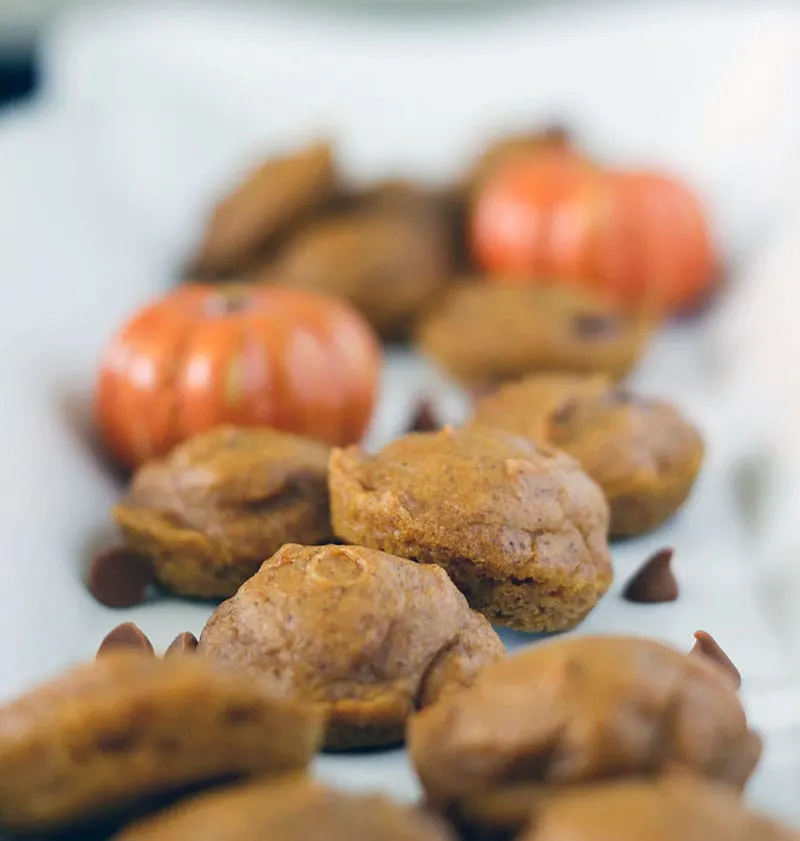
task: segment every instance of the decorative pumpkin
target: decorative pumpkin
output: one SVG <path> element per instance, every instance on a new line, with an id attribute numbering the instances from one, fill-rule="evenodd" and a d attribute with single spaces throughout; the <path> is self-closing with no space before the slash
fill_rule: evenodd
<path id="1" fill-rule="evenodd" d="M 492 175 L 497 168 L 505 165 L 511 160 L 520 157 L 527 159 L 546 156 L 588 161 L 576 147 L 570 134 L 564 127 L 554 125 L 542 130 L 510 134 L 497 138 L 486 147 L 471 168 L 469 178 L 470 190 L 478 190 L 485 180 Z"/>
<path id="2" fill-rule="evenodd" d="M 374 334 L 363 318 L 345 303 L 313 292 L 265 286 L 189 284 L 137 312 L 112 340 L 101 362 L 96 391 L 96 419 L 105 446 L 124 466 L 135 467 L 150 457 L 164 454 L 182 440 L 222 423 L 271 426 L 344 446 L 360 440 L 373 412 L 380 372 L 380 347 Z"/>
<path id="3" fill-rule="evenodd" d="M 658 174 L 605 171 L 576 156 L 540 155 L 523 157 L 518 155 L 493 172 L 476 197 L 471 218 L 471 240 L 475 257 L 497 282 L 523 283 L 561 279 L 602 288 L 628 307 L 662 315 L 686 309 L 700 301 L 715 279 L 717 264 L 705 216 L 694 194 L 680 182 Z"/>

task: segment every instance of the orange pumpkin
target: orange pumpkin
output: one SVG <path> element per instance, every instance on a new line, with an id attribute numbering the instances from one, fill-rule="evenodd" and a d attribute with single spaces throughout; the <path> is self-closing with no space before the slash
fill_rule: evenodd
<path id="1" fill-rule="evenodd" d="M 372 329 L 348 304 L 316 293 L 268 286 L 221 286 L 189 284 L 137 312 L 112 340 L 102 359 L 96 389 L 96 420 L 103 440 L 111 454 L 125 466 L 135 467 L 151 457 L 165 453 L 182 440 L 221 423 L 269 426 L 313 437 L 341 446 L 359 441 L 372 415 L 380 374 L 380 348 Z"/>
<path id="2" fill-rule="evenodd" d="M 493 173 L 475 199 L 471 221 L 471 240 L 475 257 L 497 282 L 523 283 L 559 279 L 602 288 L 629 307 L 664 314 L 689 308 L 704 296 L 715 279 L 717 265 L 706 218 L 694 194 L 682 183 L 658 174 L 604 171 L 576 157 L 538 155 L 515 159 Z"/>

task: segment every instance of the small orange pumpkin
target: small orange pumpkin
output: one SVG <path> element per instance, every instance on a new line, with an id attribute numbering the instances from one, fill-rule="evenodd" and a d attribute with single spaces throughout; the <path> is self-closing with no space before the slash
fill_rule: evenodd
<path id="1" fill-rule="evenodd" d="M 134 468 L 150 457 L 162 455 L 184 439 L 219 424 L 264 425 L 314 437 L 339 446 L 359 441 L 372 415 L 380 376 L 380 348 L 374 333 L 361 316 L 344 302 L 315 293 L 270 286 L 189 284 L 137 312 L 113 338 L 101 361 L 96 389 L 95 416 L 103 442 L 121 464 Z"/>
<path id="2" fill-rule="evenodd" d="M 490 175 L 475 200 L 471 222 L 471 241 L 476 260 L 498 282 L 524 283 L 557 280 L 583 283 L 606 291 L 627 306 L 661 315 L 686 309 L 702 300 L 715 280 L 717 263 L 706 218 L 694 194 L 679 181 L 654 173 L 606 171 L 575 156 L 540 155 L 516 156 Z"/>

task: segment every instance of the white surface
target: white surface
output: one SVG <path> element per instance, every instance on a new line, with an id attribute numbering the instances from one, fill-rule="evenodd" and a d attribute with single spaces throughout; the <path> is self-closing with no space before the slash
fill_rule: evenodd
<path id="1" fill-rule="evenodd" d="M 718 214 L 725 241 L 742 253 L 780 211 L 781 179 L 771 166 L 784 163 L 784 179 L 794 163 L 785 153 L 794 141 L 782 102 L 767 107 L 761 85 L 773 92 L 788 89 L 798 44 L 796 21 L 769 14 L 753 20 L 743 11 L 713 24 L 701 16 L 691 28 L 677 11 L 660 22 L 646 13 L 614 26 L 591 26 L 574 40 L 553 14 L 508 36 L 506 59 L 490 51 L 480 33 L 467 28 L 442 34 L 410 33 L 405 48 L 396 34 L 337 30 L 346 43 L 329 44 L 321 30 L 296 32 L 292 51 L 283 46 L 291 23 L 282 15 L 262 30 L 234 12 L 199 21 L 169 9 L 140 16 L 80 22 L 53 37 L 49 67 L 59 77 L 43 107 L 0 124 L 0 195 L 14 200 L 0 202 L 0 271 L 7 303 L 0 311 L 0 375 L 5 399 L 0 419 L 0 589 L 5 601 L 0 617 L 0 695 L 16 692 L 68 662 L 88 657 L 111 625 L 133 618 L 162 646 L 178 631 L 200 629 L 207 609 L 171 601 L 116 613 L 101 607 L 85 594 L 80 575 L 92 538 L 106 529 L 115 488 L 85 443 L 85 414 L 98 347 L 123 315 L 170 283 L 170 271 L 200 221 L 199 202 L 227 179 L 249 153 L 323 125 L 335 130 L 348 162 L 364 176 L 398 165 L 437 175 L 470 150 L 491 123 L 520 116 L 524 104 L 534 116 L 563 100 L 600 146 L 681 166 L 702 187 Z M 757 453 L 756 474 L 777 459 L 763 444 L 763 416 L 781 412 L 773 389 L 755 411 L 740 395 L 752 393 L 746 360 L 756 358 L 725 343 L 734 314 L 714 332 L 690 325 L 661 336 L 637 378 L 643 389 L 676 398 L 709 437 L 709 461 L 691 506 L 663 531 L 615 549 L 619 583 L 580 630 L 617 630 L 657 636 L 687 648 L 696 627 L 715 633 L 745 674 L 743 697 L 755 723 L 768 737 L 767 754 L 751 792 L 756 803 L 800 825 L 800 699 L 796 688 L 798 624 L 797 605 L 796 540 L 769 550 L 746 499 L 754 482 L 740 480 L 739 458 Z M 683 597 L 672 606 L 638 607 L 621 602 L 615 590 L 651 548 L 674 544 Z M 401 752 L 365 758 L 319 760 L 322 773 L 337 783 L 413 795 L 414 785 Z M 414 392 L 437 385 L 436 377 L 411 357 L 395 357 L 387 368 L 384 393 L 373 441 L 402 430 Z M 786 484 L 767 486 L 768 499 L 793 497 L 800 472 L 776 473 Z M 770 168 L 751 141 L 762 133 L 773 142 Z M 730 127 L 736 142 L 719 144 L 719 125 Z M 448 392 L 441 397 L 456 419 L 458 396 Z M 172 47 L 178 37 L 188 45 L 179 62 Z M 402 83 L 411 52 L 415 74 Z M 748 336 L 756 357 L 762 333 Z M 511 60 L 523 62 L 527 88 Z M 520 635 L 506 634 L 510 647 L 524 642 Z M 709 73 L 691 85 L 698 67 Z M 347 85 L 356 70 L 370 73 Z M 718 94 L 736 89 L 736 102 Z"/>
<path id="2" fill-rule="evenodd" d="M 800 112 L 791 105 L 800 68 L 800 16 L 781 3 L 735 4 L 725 15 L 706 4 L 592 6 L 576 17 L 573 6 L 511 4 L 494 14 L 395 17 L 316 14 L 284 7 L 214 9 L 207 5 L 165 2 L 145 10 L 119 3 L 107 13 L 76 17 L 48 39 L 47 70 L 56 96 L 82 106 L 89 127 L 86 150 L 135 216 L 138 228 L 163 248 L 183 247 L 195 236 L 200 219 L 195 211 L 263 150 L 322 133 L 332 134 L 348 167 L 366 175 L 396 168 L 443 178 L 466 161 L 487 134 L 556 116 L 574 124 L 600 153 L 627 161 L 654 162 L 683 171 L 709 200 L 728 252 L 750 245 L 770 222 L 784 196 L 786 180 L 800 173 L 796 145 Z"/>

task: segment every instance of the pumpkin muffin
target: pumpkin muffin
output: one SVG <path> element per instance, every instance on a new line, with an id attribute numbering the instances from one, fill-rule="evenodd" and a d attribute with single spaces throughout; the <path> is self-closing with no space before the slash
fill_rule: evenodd
<path id="1" fill-rule="evenodd" d="M 465 385 L 479 388 L 539 372 L 603 373 L 614 379 L 623 378 L 638 362 L 650 331 L 649 323 L 623 313 L 615 306 L 577 287 L 561 285 L 506 285 L 474 278 L 453 284 L 423 316 L 416 331 L 416 341 L 421 351 L 457 381 Z"/>
<path id="2" fill-rule="evenodd" d="M 197 276 L 223 276 L 236 273 L 248 268 L 294 224 L 330 199 L 336 192 L 338 179 L 330 146 L 326 143 L 315 143 L 296 152 L 265 160 L 216 206 L 209 219 L 200 248 L 192 267 Z"/>
<path id="3" fill-rule="evenodd" d="M 582 470 L 576 460 L 548 446 L 492 429 L 456 430 L 447 427 L 436 433 L 411 433 L 392 442 L 374 456 L 355 447 L 333 450 L 330 463 L 331 514 L 335 533 L 344 540 L 421 562 L 442 565 L 473 608 L 485 614 L 494 623 L 525 631 L 555 631 L 573 628 L 589 613 L 611 584 L 612 572 L 607 542 L 608 508 L 600 489 Z"/>
<path id="4" fill-rule="evenodd" d="M 678 510 L 688 498 L 703 462 L 704 444 L 699 432 L 669 403 L 645 398 L 617 387 L 604 378 L 560 375 L 542 375 L 506 385 L 478 402 L 471 425 L 497 428 L 552 444 L 574 456 L 604 491 L 611 510 L 610 535 L 616 537 L 639 535 L 658 527 Z"/>
<path id="5" fill-rule="evenodd" d="M 412 199 L 401 195 L 372 199 L 372 207 L 318 221 L 299 232 L 282 253 L 269 274 L 281 284 L 330 294 L 344 299 L 361 312 L 383 338 L 390 340 L 405 337 L 411 324 L 447 281 L 449 270 L 449 247 L 446 227 L 443 222 Z"/>
<path id="6" fill-rule="evenodd" d="M 179 595 L 207 598 L 227 598 L 286 542 L 321 543 L 331 539 L 327 484 L 328 446 L 316 441 L 266 428 L 240 428 L 224 426 L 199 435 L 176 447 L 167 457 L 150 460 L 137 471 L 124 501 L 114 508 L 114 516 L 130 547 L 153 558 L 156 579 L 167 589 Z"/>
<path id="7" fill-rule="evenodd" d="M 403 739 L 406 721 L 415 708 L 427 706 L 457 689 L 472 683 L 480 668 L 504 655 L 502 643 L 485 618 L 469 609 L 466 601 L 439 566 L 423 565 L 372 550 L 353 546 L 308 547 L 287 544 L 213 614 L 202 633 L 197 654 L 244 670 L 279 697 L 320 705 L 328 720 L 326 747 L 333 749 L 376 747 L 399 744 Z"/>
<path id="8" fill-rule="evenodd" d="M 744 710 L 728 676 L 712 663 L 649 640 L 613 636 L 577 637 L 548 642 L 491 665 L 482 671 L 474 685 L 413 716 L 409 724 L 408 739 L 411 757 L 431 805 L 470 823 L 522 823 L 527 800 L 541 790 L 634 776 L 654 777 L 680 768 L 740 791 L 756 766 L 761 754 L 761 740 L 748 726 Z"/>
<path id="9" fill-rule="evenodd" d="M 401 179 L 390 179 L 373 183 L 357 194 L 358 206 L 369 211 L 389 211 L 408 214 L 426 226 L 437 226 L 446 238 L 449 259 L 446 267 L 448 276 L 447 283 L 451 282 L 453 276 L 472 270 L 473 262 L 468 242 L 468 202 L 464 190 L 458 185 L 436 187 Z"/>
<path id="10" fill-rule="evenodd" d="M 749 810 L 739 797 L 729 791 L 694 778 L 681 775 L 654 781 L 636 780 L 579 788 L 541 801 L 533 811 L 532 819 L 527 829 L 520 837 L 520 841 L 667 841 L 800 841 L 800 834 L 766 817 Z"/>
<path id="11" fill-rule="evenodd" d="M 303 770 L 316 752 L 322 732 L 322 720 L 316 711 L 276 700 L 263 687 L 195 657 L 162 659 L 117 651 L 74 669 L 0 709 L 0 830 L 31 831 L 57 829 L 123 811 L 160 794 L 235 775 L 261 775 Z"/>
<path id="12" fill-rule="evenodd" d="M 205 841 L 341 841 L 451 841 L 453 837 L 449 829 L 435 817 L 395 803 L 384 796 L 349 794 L 331 790 L 303 777 L 290 777 L 281 780 L 252 783 L 198 796 L 130 827 L 117 836 L 117 841 L 183 841 L 201 838 Z"/>

